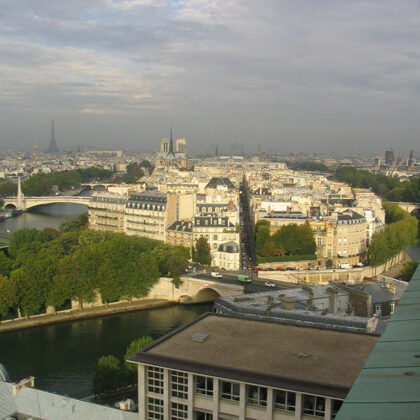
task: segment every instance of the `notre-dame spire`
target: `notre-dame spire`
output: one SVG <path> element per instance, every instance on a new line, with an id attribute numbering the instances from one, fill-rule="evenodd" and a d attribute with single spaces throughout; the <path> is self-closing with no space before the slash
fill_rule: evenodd
<path id="1" fill-rule="evenodd" d="M 169 150 L 168 154 L 170 154 L 174 155 L 173 141 L 172 132 L 172 128 L 171 126 L 170 133 L 170 137 Z"/>

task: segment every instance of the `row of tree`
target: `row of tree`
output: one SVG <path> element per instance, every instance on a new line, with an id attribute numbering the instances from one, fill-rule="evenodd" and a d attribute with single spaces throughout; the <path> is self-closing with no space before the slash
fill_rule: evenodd
<path id="1" fill-rule="evenodd" d="M 332 171 L 324 164 L 325 163 L 307 160 L 297 160 L 295 161 L 285 161 L 286 164 L 288 168 L 297 171 L 305 171 L 324 172 L 328 172 Z"/>
<path id="2" fill-rule="evenodd" d="M 393 258 L 409 246 L 415 244 L 417 240 L 418 226 L 418 220 L 407 212 L 400 208 L 395 204 L 385 203 L 384 206 L 386 213 L 386 218 L 387 224 L 385 228 L 374 235 L 369 248 L 369 257 L 370 263 L 374 266 L 380 265 Z"/>
<path id="3" fill-rule="evenodd" d="M 160 276 L 168 275 L 174 279 L 174 283 L 178 285 L 180 276 L 186 267 L 189 256 L 189 250 L 180 246 L 173 246 L 154 240 L 117 233 L 93 231 L 83 227 L 66 232 L 59 232 L 53 229 L 38 230 L 34 229 L 22 229 L 12 235 L 9 245 L 9 255 L 0 252 L 0 315 L 5 317 L 19 309 L 23 315 L 27 316 L 39 313 L 47 306 L 60 307 L 70 300 L 77 300 L 82 310 L 84 303 L 92 303 L 99 292 L 104 303 L 147 296 L 150 289 L 158 280 Z"/>
<path id="4" fill-rule="evenodd" d="M 301 225 L 291 224 L 283 226 L 272 235 L 270 235 L 270 222 L 261 220 L 256 223 L 254 231 L 255 248 L 257 256 L 265 257 L 280 256 L 313 255 L 316 251 L 316 245 L 313 233 L 309 225 L 305 223 Z"/>
<path id="5" fill-rule="evenodd" d="M 401 182 L 398 176 L 391 177 L 381 174 L 374 174 L 366 170 L 361 170 L 354 167 L 346 167 L 342 166 L 337 169 L 335 174 L 336 178 L 351 185 L 352 187 L 359 188 L 370 188 L 378 195 L 385 198 L 390 201 L 397 201 L 420 202 L 420 178 L 414 178 L 409 181 L 405 181 Z"/>
<path id="6" fill-rule="evenodd" d="M 60 191 L 64 191 L 78 186 L 82 183 L 91 181 L 109 179 L 113 174 L 113 172 L 100 168 L 92 167 L 90 168 L 59 171 L 48 174 L 38 173 L 33 175 L 22 183 L 22 190 L 25 195 L 32 196 L 41 196 L 50 195 L 53 191 L 53 186 L 57 186 Z M 17 192 L 17 184 L 11 181 L 5 181 L 0 183 L 0 197 L 15 195 Z"/>

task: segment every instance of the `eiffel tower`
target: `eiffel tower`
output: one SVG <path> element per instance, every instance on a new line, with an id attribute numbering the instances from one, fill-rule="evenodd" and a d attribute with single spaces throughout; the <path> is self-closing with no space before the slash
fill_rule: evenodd
<path id="1" fill-rule="evenodd" d="M 55 153 L 59 152 L 59 150 L 56 144 L 56 142 L 54 132 L 54 121 L 52 121 L 51 130 L 51 137 L 48 148 L 46 152 L 49 153 Z"/>

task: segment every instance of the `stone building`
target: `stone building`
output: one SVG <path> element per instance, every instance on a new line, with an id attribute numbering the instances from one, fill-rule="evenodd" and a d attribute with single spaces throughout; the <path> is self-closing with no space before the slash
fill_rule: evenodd
<path id="1" fill-rule="evenodd" d="M 184 170 L 190 169 L 189 159 L 188 157 L 186 139 L 176 139 L 175 148 L 174 149 L 172 135 L 172 129 L 169 140 L 166 138 L 162 139 L 161 144 L 160 150 L 156 154 L 155 164 L 156 168 L 174 168 Z"/>
<path id="2" fill-rule="evenodd" d="M 166 194 L 154 193 L 135 193 L 130 196 L 127 202 L 125 211 L 126 213 L 126 234 L 133 235 L 144 236 L 153 239 L 164 241 L 166 237 L 167 217 L 167 208 L 168 202 Z"/>
<path id="3" fill-rule="evenodd" d="M 97 230 L 118 232 L 122 233 L 125 232 L 125 210 L 128 198 L 127 196 L 107 193 L 102 193 L 100 194 L 96 194 L 91 197 L 88 208 L 89 221 L 89 225 L 91 229 Z"/>

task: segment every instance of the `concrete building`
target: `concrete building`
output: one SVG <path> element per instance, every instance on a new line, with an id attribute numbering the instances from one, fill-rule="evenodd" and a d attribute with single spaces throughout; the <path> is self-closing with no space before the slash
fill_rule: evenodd
<path id="1" fill-rule="evenodd" d="M 217 419 L 228 420 L 237 419 L 274 420 L 319 418 L 330 420 L 334 417 L 376 342 L 377 337 L 369 335 L 302 327 L 210 314 L 205 315 L 156 341 L 130 357 L 129 361 L 138 364 L 138 385 L 139 419 L 183 419 L 208 420 Z"/>
<path id="2" fill-rule="evenodd" d="M 174 245 L 180 245 L 191 249 L 193 245 L 192 238 L 192 222 L 186 222 L 176 221 L 170 225 L 167 229 L 167 243 Z"/>

